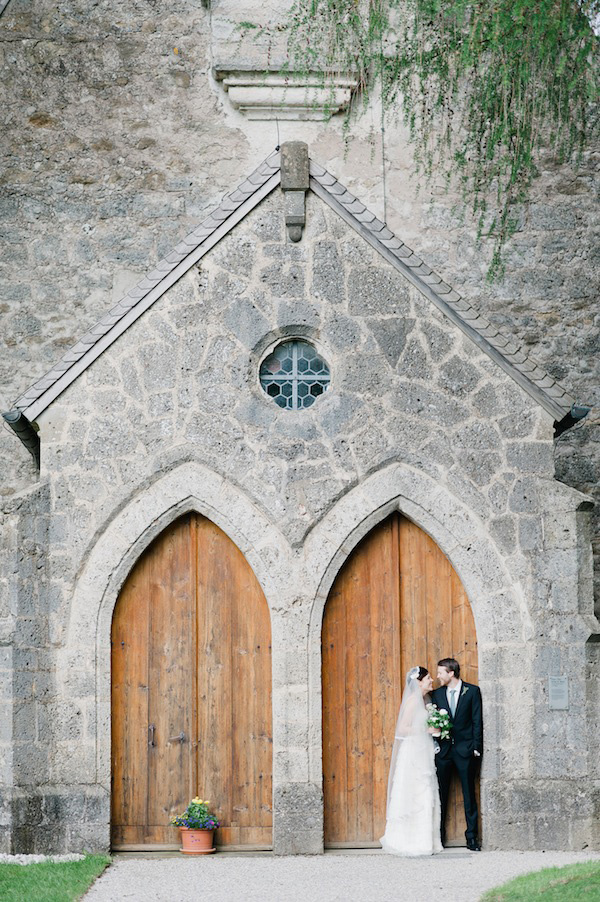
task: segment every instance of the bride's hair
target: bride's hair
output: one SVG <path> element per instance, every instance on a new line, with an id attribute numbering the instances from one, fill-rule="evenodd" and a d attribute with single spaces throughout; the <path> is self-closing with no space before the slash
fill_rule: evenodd
<path id="1" fill-rule="evenodd" d="M 421 680 L 429 673 L 428 669 L 422 666 L 417 666 L 412 668 L 408 675 L 409 679 L 414 679 Z"/>

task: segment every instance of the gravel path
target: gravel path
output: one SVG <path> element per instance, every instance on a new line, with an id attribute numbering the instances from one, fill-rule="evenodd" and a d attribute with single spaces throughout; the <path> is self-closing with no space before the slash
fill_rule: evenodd
<path id="1" fill-rule="evenodd" d="M 268 854 L 246 854 L 224 853 L 198 858 L 120 856 L 85 896 L 85 902 L 121 902 L 126 899 L 144 902 L 188 902 L 197 898 L 205 902 L 350 902 L 433 902 L 437 897 L 449 902 L 477 902 L 483 892 L 513 877 L 538 869 L 593 859 L 600 861 L 600 853 L 536 852 L 491 852 L 469 853 L 465 850 L 449 850 L 428 859 L 401 859 L 376 852 L 331 853 L 313 857 L 273 857 Z"/>

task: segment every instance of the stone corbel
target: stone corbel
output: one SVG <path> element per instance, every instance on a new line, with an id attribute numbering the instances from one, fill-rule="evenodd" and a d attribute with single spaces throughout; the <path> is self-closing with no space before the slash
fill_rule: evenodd
<path id="1" fill-rule="evenodd" d="M 300 242 L 302 235 L 302 231 L 306 221 L 305 210 L 305 199 L 309 186 L 309 168 L 308 145 L 303 142 L 286 142 L 281 147 L 281 188 L 284 194 L 285 204 L 285 222 L 289 237 L 292 242 Z"/>

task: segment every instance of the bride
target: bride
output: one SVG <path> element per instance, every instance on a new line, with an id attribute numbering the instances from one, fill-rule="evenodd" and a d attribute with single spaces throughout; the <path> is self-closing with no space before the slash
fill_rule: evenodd
<path id="1" fill-rule="evenodd" d="M 440 835 L 440 800 L 434 758 L 433 729 L 427 727 L 427 716 L 424 697 L 432 687 L 433 681 L 425 667 L 413 667 L 408 674 L 396 729 L 389 776 L 385 835 L 380 840 L 384 852 L 406 856 L 430 855 L 442 850 Z"/>

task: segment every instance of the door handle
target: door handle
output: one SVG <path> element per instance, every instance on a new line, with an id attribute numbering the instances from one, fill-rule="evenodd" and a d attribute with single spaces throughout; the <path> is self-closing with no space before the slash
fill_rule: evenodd
<path id="1" fill-rule="evenodd" d="M 154 735 L 155 731 L 155 726 L 156 725 L 152 724 L 148 726 L 148 745 L 151 747 L 155 747 Z"/>
<path id="2" fill-rule="evenodd" d="M 185 741 L 186 737 L 184 732 L 182 731 L 178 736 L 172 737 L 168 740 L 169 743 L 174 742 L 179 742 L 183 743 Z"/>

